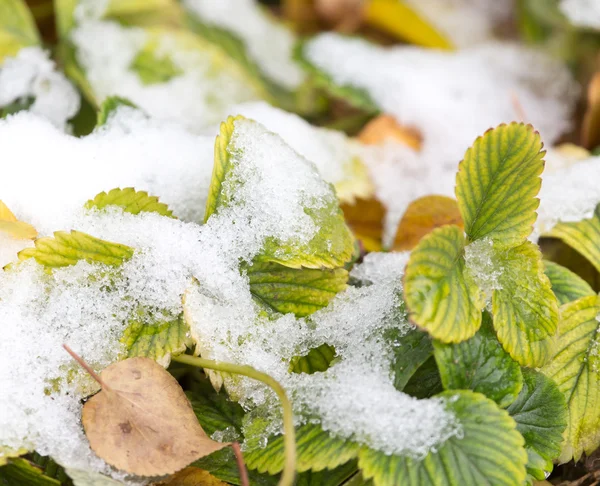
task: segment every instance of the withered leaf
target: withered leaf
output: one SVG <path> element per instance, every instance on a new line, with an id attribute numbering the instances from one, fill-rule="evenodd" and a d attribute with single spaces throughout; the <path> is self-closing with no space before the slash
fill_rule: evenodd
<path id="1" fill-rule="evenodd" d="M 401 220 L 398 228 L 393 246 L 393 250 L 398 251 L 412 250 L 424 236 L 436 228 L 442 226 L 451 224 L 460 226 L 462 228 L 464 225 L 456 201 L 450 197 L 435 195 L 420 198 L 412 202 L 407 209 Z"/>
<path id="2" fill-rule="evenodd" d="M 355 235 L 357 239 L 361 240 L 366 251 L 381 251 L 383 229 L 385 213 L 385 207 L 375 198 L 367 199 L 356 198 L 354 204 L 345 203 L 340 205 L 344 214 L 345 220 Z"/>
<path id="3" fill-rule="evenodd" d="M 177 381 L 161 366 L 149 358 L 137 357 L 115 363 L 104 369 L 99 378 L 102 389 L 83 406 L 82 420 L 85 432 L 94 452 L 109 464 L 121 470 L 141 476 L 157 476 L 175 473 L 198 459 L 229 445 L 211 440 L 200 426 L 189 402 Z"/>
<path id="4" fill-rule="evenodd" d="M 599 145 L 600 145 L 600 73 L 596 73 L 591 80 L 589 85 L 587 95 L 587 107 L 583 121 L 581 133 L 581 141 L 583 146 L 589 149 L 593 149 Z"/>
<path id="5" fill-rule="evenodd" d="M 391 115 L 381 115 L 368 122 L 358 136 L 359 141 L 368 145 L 377 145 L 389 141 L 403 144 L 416 150 L 421 149 L 421 135 L 414 129 L 400 125 Z"/>

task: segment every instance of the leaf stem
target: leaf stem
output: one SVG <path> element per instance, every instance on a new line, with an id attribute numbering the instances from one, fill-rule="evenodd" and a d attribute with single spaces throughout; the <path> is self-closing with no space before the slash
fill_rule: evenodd
<path id="1" fill-rule="evenodd" d="M 109 390 L 110 388 L 106 385 L 98 374 L 78 355 L 67 345 L 63 343 L 63 348 L 68 352 L 77 363 L 89 373 L 91 377 L 101 385 L 102 389 L 106 389 Z"/>
<path id="2" fill-rule="evenodd" d="M 178 362 L 198 367 L 241 375 L 258 380 L 272 388 L 280 399 L 283 411 L 284 449 L 285 461 L 281 477 L 279 482 L 279 486 L 292 486 L 295 478 L 296 460 L 296 445 L 292 406 L 282 385 L 270 376 L 255 369 L 249 366 L 216 361 L 188 355 L 172 356 L 172 360 Z"/>
<path id="3" fill-rule="evenodd" d="M 232 442 L 231 446 L 234 452 L 239 471 L 240 476 L 240 480 L 241 486 L 249 486 L 249 479 L 247 470 L 244 461 L 242 452 L 240 446 L 238 442 Z"/>

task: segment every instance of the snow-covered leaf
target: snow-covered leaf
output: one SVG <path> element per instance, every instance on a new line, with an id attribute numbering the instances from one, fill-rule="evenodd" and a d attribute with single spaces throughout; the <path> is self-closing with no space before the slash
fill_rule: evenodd
<path id="1" fill-rule="evenodd" d="M 447 391 L 437 396 L 446 398 L 448 408 L 455 413 L 462 426 L 462 434 L 460 438 L 452 437 L 421 460 L 401 456 L 391 455 L 363 447 L 359 453 L 359 468 L 366 479 L 372 478 L 375 486 L 432 486 L 436 485 L 458 486 L 486 484 L 492 486 L 511 486 L 521 484 L 525 481 L 527 456 L 524 446 L 524 439 L 516 429 L 515 421 L 495 403 L 479 393 L 464 391 Z"/>
<path id="2" fill-rule="evenodd" d="M 290 371 L 296 373 L 306 373 L 311 374 L 317 372 L 323 372 L 327 370 L 334 359 L 336 355 L 336 351 L 334 347 L 325 343 L 320 346 L 312 349 L 305 355 L 292 358 L 290 365 Z"/>

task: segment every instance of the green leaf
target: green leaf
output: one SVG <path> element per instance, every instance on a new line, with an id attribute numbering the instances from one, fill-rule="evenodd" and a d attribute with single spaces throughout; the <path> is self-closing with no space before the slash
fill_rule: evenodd
<path id="1" fill-rule="evenodd" d="M 176 67 L 169 57 L 164 56 L 158 57 L 156 52 L 159 48 L 158 43 L 147 43 L 144 47 L 133 60 L 129 69 L 137 74 L 141 82 L 146 85 L 165 83 L 174 78 L 182 74 L 182 70 Z"/>
<path id="2" fill-rule="evenodd" d="M 493 291 L 492 297 L 493 321 L 498 337 L 504 348 L 522 366 L 541 367 L 551 358 L 555 343 L 555 339 L 558 323 L 558 305 L 549 280 L 543 271 L 540 249 L 529 241 L 517 247 L 496 254 L 501 271 L 498 280 L 501 288 Z"/>
<path id="3" fill-rule="evenodd" d="M 182 354 L 186 349 L 187 345 L 191 343 L 189 336 L 189 328 L 182 315 L 176 318 L 166 319 L 160 322 L 150 324 L 151 319 L 132 320 L 119 341 L 126 346 L 127 352 L 127 357 L 145 357 L 153 359 L 163 366 L 168 366 L 172 355 Z"/>
<path id="4" fill-rule="evenodd" d="M 245 267 L 249 279 L 251 293 L 258 302 L 277 312 L 284 313 L 293 313 L 298 317 L 305 317 L 322 308 L 326 307 L 336 294 L 344 290 L 347 286 L 348 272 L 342 268 L 321 270 L 317 269 L 298 269 L 290 268 L 274 263 L 255 263 Z"/>
<path id="5" fill-rule="evenodd" d="M 207 378 L 194 380 L 186 394 L 189 400 L 201 426 L 210 437 L 215 433 L 227 430 L 242 436 L 242 430 L 243 420 L 245 413 L 242 407 L 236 402 L 230 400 L 224 391 L 216 392 Z"/>
<path id="6" fill-rule="evenodd" d="M 593 264 L 596 270 L 600 271 L 600 203 L 595 208 L 594 215 L 592 218 L 573 223 L 559 223 L 549 232 L 545 236 L 559 238 L 582 255 Z"/>
<path id="7" fill-rule="evenodd" d="M 492 239 L 495 247 L 514 247 L 524 242 L 530 233 L 537 216 L 536 211 L 540 201 L 536 198 L 541 186 L 540 176 L 544 167 L 542 144 L 539 134 L 529 125 L 512 123 L 508 125 L 501 125 L 479 137 L 467 151 L 463 160 L 459 165 L 456 181 L 456 195 L 469 242 L 488 237 Z"/>
<path id="8" fill-rule="evenodd" d="M 100 127 L 106 124 L 108 120 L 120 107 L 125 106 L 132 108 L 137 108 L 137 106 L 127 99 L 117 96 L 109 96 L 103 101 L 97 114 L 97 122 L 96 126 Z"/>
<path id="9" fill-rule="evenodd" d="M 298 475 L 295 486 L 339 486 L 343 485 L 346 486 L 346 481 L 355 474 L 358 468 L 356 459 L 331 470 L 326 470 L 315 472 L 311 471 L 307 471 Z"/>
<path id="10" fill-rule="evenodd" d="M 432 356 L 433 350 L 431 339 L 428 334 L 417 329 L 413 329 L 406 334 L 400 337 L 394 335 L 386 336 L 387 341 L 394 343 L 393 353 L 394 357 L 393 371 L 394 375 L 394 385 L 397 390 L 403 391 L 409 381 L 420 367 Z"/>
<path id="11" fill-rule="evenodd" d="M 0 110 L 0 118 L 4 119 L 8 116 L 19 112 L 28 110 L 32 106 L 35 101 L 34 97 L 28 96 L 30 97 L 21 98 L 7 105 L 4 105 Z"/>
<path id="12" fill-rule="evenodd" d="M 539 372 L 524 368 L 523 373 L 524 382 L 523 387 L 517 399 L 508 407 L 507 411 L 517 423 L 517 430 L 523 435 L 529 458 L 527 469 L 529 475 L 538 480 L 543 480 L 553 469 L 553 461 L 560 455 L 563 439 L 562 435 L 567 425 L 567 406 L 564 397 L 554 382 Z"/>
<path id="13" fill-rule="evenodd" d="M 8 460 L 7 464 L 0 467 L 0 485 L 5 486 L 61 486 L 61 482 L 45 475 L 42 469 L 36 466 L 28 460 L 20 458 L 13 458 Z"/>
<path id="14" fill-rule="evenodd" d="M 420 366 L 410 378 L 404 387 L 402 391 L 409 395 L 420 399 L 429 398 L 444 391 L 438 367 L 433 355 Z"/>
<path id="15" fill-rule="evenodd" d="M 108 242 L 78 231 L 68 232 L 55 232 L 53 237 L 40 238 L 35 241 L 35 247 L 26 249 L 19 253 L 19 259 L 35 258 L 38 263 L 49 268 L 54 268 L 75 265 L 81 260 L 114 266 L 118 266 L 124 261 L 133 256 L 134 249 L 122 244 Z"/>
<path id="16" fill-rule="evenodd" d="M 294 373 L 303 373 L 312 374 L 316 372 L 323 372 L 327 370 L 336 355 L 336 351 L 334 347 L 325 343 L 320 346 L 309 351 L 307 355 L 294 357 L 290 363 L 290 371 Z"/>
<path id="17" fill-rule="evenodd" d="M 544 272 L 550 281 L 553 292 L 557 298 L 558 304 L 562 305 L 582 297 L 596 294 L 588 283 L 572 271 L 556 263 L 544 260 Z"/>
<path id="18" fill-rule="evenodd" d="M 34 19 L 25 1 L 19 0 L 2 0 L 0 3 L 0 64 L 5 57 L 11 57 L 16 55 L 21 48 L 29 46 L 35 46 L 41 43 Z"/>
<path id="19" fill-rule="evenodd" d="M 35 466 L 41 468 L 45 476 L 58 480 L 62 486 L 74 486 L 71 480 L 67 475 L 65 469 L 54 461 L 51 457 L 41 455 L 36 452 L 29 454 L 26 458 Z"/>
<path id="20" fill-rule="evenodd" d="M 318 230 L 316 235 L 303 247 L 290 249 L 284 243 L 274 238 L 267 238 L 261 253 L 255 257 L 254 263 L 277 263 L 290 268 L 332 268 L 343 267 L 345 263 L 351 260 L 354 255 L 354 238 L 350 230 L 346 225 L 343 215 L 332 189 L 332 198 L 326 198 L 318 209 L 310 208 L 305 208 L 305 213 L 312 218 Z M 226 207 L 230 204 L 228 198 L 224 194 L 223 185 L 233 167 L 234 159 L 233 154 L 243 154 L 243 152 L 233 145 L 232 140 L 236 122 L 246 119 L 239 116 L 229 118 L 221 124 L 220 131 L 215 143 L 215 158 L 205 215 L 205 222 L 222 207 Z M 257 123 L 248 119 L 247 123 Z M 231 184 L 227 191 L 232 192 Z"/>
<path id="21" fill-rule="evenodd" d="M 137 191 L 133 188 L 127 188 L 123 189 L 117 188 L 107 192 L 103 192 L 97 195 L 93 200 L 89 200 L 84 207 L 87 209 L 102 209 L 111 206 L 117 206 L 123 209 L 124 212 L 130 213 L 136 215 L 142 212 L 150 212 L 157 213 L 164 216 L 173 217 L 173 213 L 169 209 L 167 205 L 159 202 L 158 197 L 150 196 L 144 191 Z"/>
<path id="22" fill-rule="evenodd" d="M 558 349 L 553 360 L 540 370 L 555 382 L 565 397 L 569 411 L 569 417 L 560 462 L 566 462 L 572 458 L 577 462 L 583 453 L 592 453 L 600 444 L 600 341 L 598 335 L 600 322 L 596 319 L 600 313 L 600 302 L 597 296 L 588 296 L 564 305 L 560 309 L 560 320 L 558 340 Z"/>
<path id="23" fill-rule="evenodd" d="M 330 74 L 322 70 L 312 63 L 304 53 L 310 40 L 297 42 L 294 52 L 294 58 L 313 79 L 316 85 L 327 91 L 331 96 L 342 99 L 355 107 L 373 114 L 380 112 L 380 108 L 373 100 L 367 90 L 347 84 L 343 85 L 338 85 Z"/>
<path id="24" fill-rule="evenodd" d="M 515 421 L 492 401 L 480 394 L 465 390 L 443 392 L 439 396 L 447 399 L 447 406 L 456 416 L 462 425 L 463 438 L 452 437 L 426 456 L 422 461 L 402 456 L 390 455 L 367 448 L 362 448 L 359 453 L 359 466 L 365 479 L 373 478 L 375 486 L 459 486 L 472 485 L 511 486 L 524 484 L 526 476 L 525 466 L 527 459 L 523 438 L 516 428 Z"/>
<path id="25" fill-rule="evenodd" d="M 491 318 L 488 313 L 484 312 L 482 326 L 475 336 L 466 341 L 456 344 L 447 344 L 434 341 L 434 354 L 445 390 L 452 390 L 469 389 L 483 394 L 497 403 L 503 408 L 515 401 L 523 385 L 523 377 L 520 366 L 504 351 L 492 328 Z"/>
<path id="26" fill-rule="evenodd" d="M 484 303 L 480 290 L 465 271 L 464 249 L 465 239 L 461 229 L 456 226 L 444 226 L 433 231 L 423 238 L 412 252 L 404 274 L 404 295 L 411 321 L 428 332 L 435 338 L 444 342 L 460 342 L 473 336 L 481 325 L 481 313 Z"/>
<path id="27" fill-rule="evenodd" d="M 297 463 L 297 472 L 303 472 L 308 470 L 317 471 L 335 468 L 357 457 L 359 446 L 355 443 L 342 439 L 333 437 L 316 424 L 305 424 L 296 429 Z M 264 449 L 259 448 L 245 452 L 244 456 L 247 466 L 251 469 L 255 469 L 262 473 L 276 474 L 282 471 L 284 462 L 283 445 L 283 436 L 278 436 L 269 441 Z"/>

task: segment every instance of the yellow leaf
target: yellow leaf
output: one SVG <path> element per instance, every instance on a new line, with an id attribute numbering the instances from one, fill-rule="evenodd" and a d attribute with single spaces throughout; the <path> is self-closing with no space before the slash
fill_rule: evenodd
<path id="1" fill-rule="evenodd" d="M 375 198 L 365 199 L 357 198 L 353 204 L 345 203 L 340 206 L 344 214 L 346 222 L 356 236 L 362 243 L 366 251 L 370 252 L 375 251 L 381 251 L 382 247 L 382 237 L 384 224 L 385 210 L 384 206 Z"/>
<path id="2" fill-rule="evenodd" d="M 5 233 L 15 239 L 35 239 L 38 234 L 34 227 L 26 223 L 18 221 L 14 214 L 10 210 L 1 200 L 0 202 L 0 232 Z"/>
<path id="3" fill-rule="evenodd" d="M 433 195 L 420 198 L 412 202 L 407 209 L 399 225 L 393 246 L 393 251 L 403 251 L 412 250 L 419 242 L 422 238 L 436 228 L 446 225 L 456 225 L 462 228 L 464 227 L 463 223 L 457 203 L 453 198 L 442 196 Z"/>
<path id="4" fill-rule="evenodd" d="M 187 467 L 167 479 L 153 484 L 156 486 L 227 486 L 227 484 L 211 475 L 208 471 L 203 470 L 196 467 Z"/>
<path id="5" fill-rule="evenodd" d="M 102 386 L 102 390 L 85 403 L 82 414 L 82 423 L 92 450 L 109 464 L 123 471 L 141 476 L 158 476 L 176 473 L 196 460 L 229 445 L 228 443 L 218 443 L 209 438 L 200 425 L 189 402 L 180 386 L 173 376 L 152 359 L 141 357 L 132 358 L 109 365 L 98 377 L 80 358 L 67 348 L 72 355 Z"/>
<path id="6" fill-rule="evenodd" d="M 420 135 L 416 130 L 400 125 L 396 122 L 395 118 L 389 115 L 381 115 L 368 122 L 358 136 L 359 141 L 364 144 L 371 145 L 381 144 L 386 141 L 398 142 L 403 144 L 416 150 L 420 150 L 422 141 Z"/>
<path id="7" fill-rule="evenodd" d="M 418 14 L 410 7 L 400 0 L 367 0 L 364 5 L 363 10 L 363 18 L 365 23 L 376 28 L 403 40 L 426 47 L 445 49 L 449 50 L 453 48 L 451 42 L 432 25 Z"/>
<path id="8" fill-rule="evenodd" d="M 586 110 L 583 122 L 581 136 L 581 142 L 583 146 L 589 149 L 592 149 L 600 145 L 600 72 L 594 75 L 588 87 L 587 97 L 588 97 Z"/>

